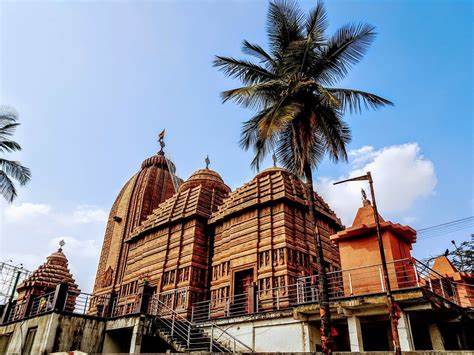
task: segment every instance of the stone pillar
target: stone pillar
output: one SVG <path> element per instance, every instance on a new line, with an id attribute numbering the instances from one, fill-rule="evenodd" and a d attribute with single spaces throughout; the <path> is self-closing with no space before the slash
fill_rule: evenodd
<path id="1" fill-rule="evenodd" d="M 350 348 L 351 352 L 360 352 L 364 351 L 363 344 L 362 332 L 359 317 L 354 316 L 350 316 L 347 318 L 349 335 L 350 344 Z"/>
<path id="2" fill-rule="evenodd" d="M 400 345 L 402 351 L 414 351 L 414 345 L 412 335 L 410 322 L 409 318 L 409 314 L 405 312 L 400 312 L 400 317 L 397 326 L 399 335 Z"/>
<path id="3" fill-rule="evenodd" d="M 430 336 L 432 345 L 432 349 L 437 351 L 441 350 L 445 350 L 444 344 L 443 337 L 437 325 L 438 324 L 430 324 L 429 329 Z"/>
<path id="4" fill-rule="evenodd" d="M 141 352 L 142 333 L 141 320 L 142 319 L 138 318 L 134 326 L 132 331 L 132 335 L 130 345 L 130 354 L 137 354 Z"/>

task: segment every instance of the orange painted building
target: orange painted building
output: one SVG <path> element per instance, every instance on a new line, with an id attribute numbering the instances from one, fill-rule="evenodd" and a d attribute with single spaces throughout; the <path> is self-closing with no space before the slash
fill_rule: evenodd
<path id="1" fill-rule="evenodd" d="M 446 256 L 438 256 L 434 261 L 432 268 L 434 272 L 453 281 L 455 286 L 456 294 L 460 305 L 464 307 L 474 307 L 474 274 L 465 272 L 459 272 L 458 270 Z"/>
<path id="2" fill-rule="evenodd" d="M 344 291 L 345 295 L 365 294 L 384 290 L 380 255 L 373 207 L 369 200 L 364 199 L 363 204 L 357 212 L 352 226 L 331 236 L 331 240 L 339 247 L 341 266 L 343 271 Z M 416 286 L 416 273 L 411 261 L 411 253 L 412 245 L 416 239 L 416 231 L 410 227 L 386 221 L 379 215 L 382 238 L 390 281 L 392 288 L 398 288 Z"/>

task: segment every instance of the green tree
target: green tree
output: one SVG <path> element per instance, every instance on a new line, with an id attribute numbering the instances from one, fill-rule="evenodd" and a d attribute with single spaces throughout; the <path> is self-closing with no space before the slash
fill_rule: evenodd
<path id="1" fill-rule="evenodd" d="M 223 103 L 230 100 L 242 106 L 256 110 L 256 114 L 243 124 L 240 144 L 245 150 L 252 149 L 256 153 L 251 165 L 258 169 L 263 158 L 273 149 L 282 166 L 297 175 L 305 178 L 310 192 L 311 216 L 316 222 L 316 213 L 313 189 L 313 170 L 327 154 L 333 161 L 347 160 L 346 147 L 351 138 L 350 130 L 343 118 L 346 112 L 359 113 L 365 108 L 376 108 L 393 103 L 381 97 L 364 91 L 337 87 L 337 83 L 347 75 L 352 66 L 360 61 L 375 37 L 374 27 L 366 24 L 348 24 L 339 29 L 331 36 L 326 35 L 328 24 L 326 12 L 323 3 L 319 3 L 306 16 L 294 2 L 280 1 L 270 3 L 267 18 L 268 51 L 259 45 L 244 40 L 242 51 L 255 60 L 216 56 L 213 64 L 231 78 L 240 79 L 244 86 L 222 92 Z M 332 344 L 330 337 L 330 319 L 326 272 L 323 263 L 323 251 L 320 236 L 315 223 L 318 271 L 320 281 L 321 329 L 324 352 L 331 352 Z"/>
<path id="2" fill-rule="evenodd" d="M 21 151 L 21 146 L 16 142 L 11 139 L 16 128 L 19 124 L 17 121 L 17 115 L 15 111 L 2 106 L 0 109 L 0 153 L 2 156 L 0 156 L 0 194 L 10 203 L 16 198 L 17 192 L 13 180 L 18 181 L 20 185 L 25 185 L 30 180 L 31 176 L 30 170 L 22 165 L 19 161 L 8 160 L 3 157 L 6 153 Z"/>

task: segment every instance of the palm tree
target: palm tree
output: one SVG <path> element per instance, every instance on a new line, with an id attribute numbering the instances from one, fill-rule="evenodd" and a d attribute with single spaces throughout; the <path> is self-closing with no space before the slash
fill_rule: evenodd
<path id="1" fill-rule="evenodd" d="M 231 100 L 244 107 L 256 109 L 256 114 L 243 124 L 240 144 L 246 150 L 253 148 L 256 153 L 251 165 L 258 170 L 261 160 L 273 149 L 278 159 L 285 168 L 306 180 L 309 190 L 310 214 L 314 221 L 318 269 L 320 284 L 321 332 L 324 352 L 331 353 L 330 319 L 327 281 L 321 239 L 317 228 L 312 171 L 327 154 L 334 161 L 347 160 L 346 147 L 351 138 L 350 129 L 343 119 L 345 112 L 359 113 L 365 108 L 376 108 L 393 103 L 381 97 L 364 91 L 336 87 L 337 83 L 347 75 L 352 66 L 360 61 L 375 37 L 374 27 L 366 24 L 351 24 L 343 26 L 331 36 L 326 35 L 328 24 L 325 8 L 321 1 L 306 17 L 295 3 L 284 1 L 270 2 L 267 20 L 269 51 L 258 45 L 244 40 L 242 51 L 257 60 L 239 59 L 230 57 L 216 56 L 213 64 L 231 78 L 240 79 L 244 86 L 222 92 L 223 102 Z"/>
<path id="2" fill-rule="evenodd" d="M 0 156 L 0 194 L 10 203 L 14 200 L 17 195 L 17 192 L 14 183 L 11 179 L 17 180 L 21 185 L 25 185 L 31 178 L 31 173 L 29 169 L 23 166 L 17 161 L 7 160 Z M 17 114 L 12 110 L 4 107 L 0 109 L 0 153 L 7 153 L 21 150 L 21 146 L 16 142 L 10 139 L 19 123 L 17 122 Z"/>

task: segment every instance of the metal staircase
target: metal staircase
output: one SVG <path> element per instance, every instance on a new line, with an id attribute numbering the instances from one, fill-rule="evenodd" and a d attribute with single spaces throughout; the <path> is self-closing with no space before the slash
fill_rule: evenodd
<path id="1" fill-rule="evenodd" d="M 149 313 L 153 316 L 152 324 L 155 333 L 177 351 L 184 352 L 197 352 L 201 351 L 230 353 L 235 352 L 253 352 L 253 349 L 242 342 L 230 334 L 224 329 L 216 324 L 212 324 L 206 327 L 197 325 L 184 317 L 158 299 L 158 297 L 153 297 L 150 303 Z"/>

